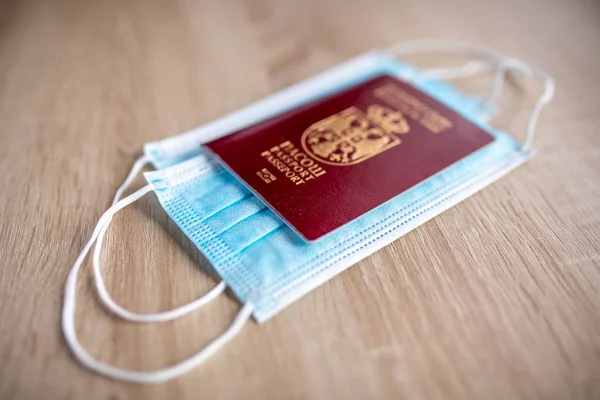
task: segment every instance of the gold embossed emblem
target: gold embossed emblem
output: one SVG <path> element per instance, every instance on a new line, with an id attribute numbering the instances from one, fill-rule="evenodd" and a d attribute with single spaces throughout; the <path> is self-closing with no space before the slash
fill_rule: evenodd
<path id="1" fill-rule="evenodd" d="M 380 105 L 375 104 L 368 107 L 366 113 L 355 107 L 351 107 L 331 116 L 312 125 L 303 133 L 301 140 L 302 147 L 306 152 L 317 160 L 330 165 L 349 165 L 356 164 L 387 150 L 401 143 L 401 139 L 397 135 L 409 133 L 410 127 L 403 115 L 399 112 Z"/>

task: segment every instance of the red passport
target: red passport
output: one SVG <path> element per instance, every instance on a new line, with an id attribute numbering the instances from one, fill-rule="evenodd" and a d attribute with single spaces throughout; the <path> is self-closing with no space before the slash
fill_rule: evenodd
<path id="1" fill-rule="evenodd" d="M 430 177 L 494 140 L 492 136 L 459 114 L 409 84 L 387 75 L 381 75 L 368 81 L 206 144 L 209 149 L 221 159 L 227 169 L 235 175 L 269 207 L 307 241 L 314 241 L 335 230 Z"/>

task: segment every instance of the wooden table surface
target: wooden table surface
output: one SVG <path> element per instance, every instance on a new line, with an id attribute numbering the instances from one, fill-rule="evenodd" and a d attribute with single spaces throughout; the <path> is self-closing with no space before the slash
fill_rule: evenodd
<path id="1" fill-rule="evenodd" d="M 469 0 L 385 1 L 41 1 L 5 2 L 0 6 L 0 328 L 0 399 L 161 399 L 165 398 L 348 399 L 567 399 L 600 398 L 600 78 L 600 3 L 582 0 L 496 1 Z M 61 335 L 59 320 L 65 279 L 73 262 L 144 144 L 195 127 L 371 48 L 422 37 L 456 39 L 487 45 L 543 67 L 557 79 L 557 97 L 543 112 L 535 142 L 539 155 L 511 174 L 380 251 L 304 297 L 264 324 L 249 323 L 221 352 L 188 375 L 165 384 L 146 386 L 115 382 L 90 373 L 74 360 Z M 155 197 L 150 196 L 115 218 L 104 251 L 104 272 L 111 293 L 129 308 L 142 312 L 161 311 L 196 298 L 213 285 L 207 264 L 163 212 Z M 171 364 L 198 350 L 228 324 L 240 305 L 227 295 L 203 309 L 170 324 L 138 325 L 122 322 L 103 311 L 91 284 L 90 265 L 86 263 L 78 287 L 77 329 L 86 348 L 101 360 L 128 368 L 150 369 Z M 507 88 L 496 124 L 523 138 L 527 109 L 540 91 L 539 86 L 512 81 Z M 484 93 L 490 77 L 459 87 Z M 429 57 L 423 63 L 451 62 Z"/>

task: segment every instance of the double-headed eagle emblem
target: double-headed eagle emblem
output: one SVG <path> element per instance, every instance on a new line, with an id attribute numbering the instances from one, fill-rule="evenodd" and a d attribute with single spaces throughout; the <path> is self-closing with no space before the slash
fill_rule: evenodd
<path id="1" fill-rule="evenodd" d="M 356 164 L 393 147 L 401 143 L 401 139 L 397 135 L 407 134 L 411 128 L 402 113 L 377 104 L 368 107 L 366 113 L 355 107 L 351 107 L 331 116 L 312 125 L 303 133 L 301 142 L 305 151 L 319 161 L 332 165 L 349 165 Z"/>

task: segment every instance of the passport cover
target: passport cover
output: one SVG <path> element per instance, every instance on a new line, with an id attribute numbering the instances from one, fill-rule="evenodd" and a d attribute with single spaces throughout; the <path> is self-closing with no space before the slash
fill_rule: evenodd
<path id="1" fill-rule="evenodd" d="M 381 75 L 350 88 L 208 143 L 204 146 L 220 158 L 224 165 L 293 229 L 309 242 L 317 240 L 439 172 L 452 164 L 493 141 L 494 137 L 448 107 L 407 83 L 387 75 Z"/>

